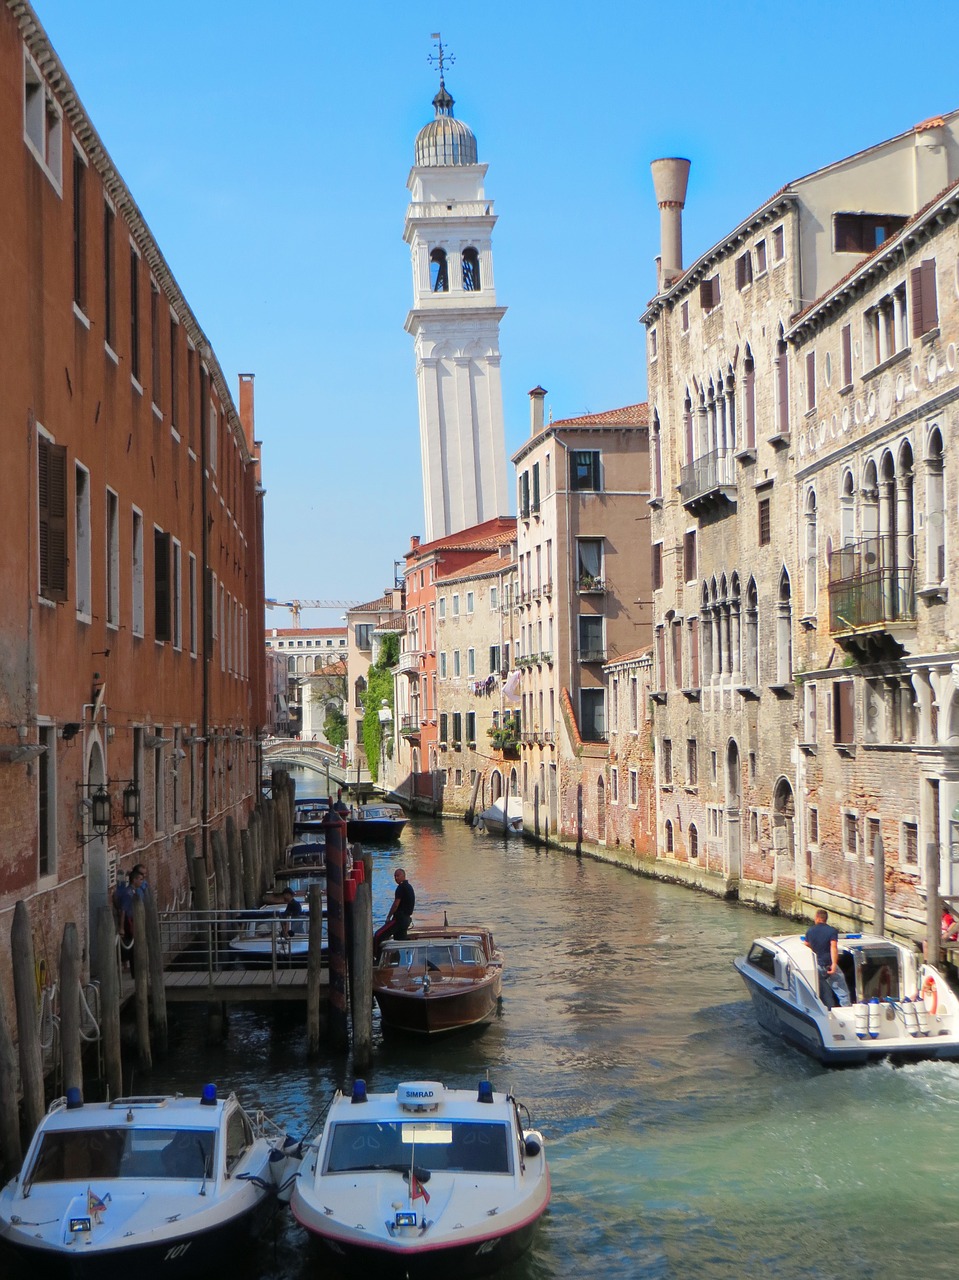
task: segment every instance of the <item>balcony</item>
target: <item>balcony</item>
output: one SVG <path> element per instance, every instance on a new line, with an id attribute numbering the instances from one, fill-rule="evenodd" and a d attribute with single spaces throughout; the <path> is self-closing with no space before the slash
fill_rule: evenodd
<path id="1" fill-rule="evenodd" d="M 720 449 L 702 455 L 689 464 L 681 467 L 680 482 L 681 499 L 684 506 L 692 508 L 722 501 L 735 503 L 737 495 L 736 486 L 735 456 L 732 450 Z"/>
<path id="2" fill-rule="evenodd" d="M 577 590 L 579 594 L 605 594 L 607 588 L 604 580 L 600 577 L 586 573 L 582 573 L 577 582 Z"/>
<path id="3" fill-rule="evenodd" d="M 884 645 L 880 637 L 903 626 L 910 627 L 916 622 L 915 563 L 903 566 L 893 563 L 898 547 L 893 537 L 871 537 L 849 544 L 829 555 L 829 630 L 844 646 L 872 652 L 879 658 Z M 893 653 L 902 647 L 893 639 Z"/>
<path id="4" fill-rule="evenodd" d="M 419 737 L 421 729 L 419 715 L 402 715 L 400 721 L 400 733 L 404 738 Z"/>
<path id="5" fill-rule="evenodd" d="M 579 663 L 605 663 L 607 659 L 607 652 L 604 646 L 603 648 L 596 648 L 580 649 L 578 656 Z"/>
<path id="6" fill-rule="evenodd" d="M 407 673 L 414 673 L 418 674 L 420 663 L 420 650 L 413 650 L 401 652 L 398 659 L 395 670 L 400 674 Z"/>

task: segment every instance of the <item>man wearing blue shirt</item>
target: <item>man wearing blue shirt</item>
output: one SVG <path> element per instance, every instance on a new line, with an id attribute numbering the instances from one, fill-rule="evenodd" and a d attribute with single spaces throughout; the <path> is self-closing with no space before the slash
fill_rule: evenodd
<path id="1" fill-rule="evenodd" d="M 841 1007 L 850 1005 L 851 999 L 846 980 L 838 963 L 838 932 L 834 927 L 827 924 L 828 914 L 826 910 L 821 908 L 815 912 L 815 924 L 806 930 L 805 943 L 815 953 L 820 981 L 820 989 L 823 996 L 827 987 Z"/>

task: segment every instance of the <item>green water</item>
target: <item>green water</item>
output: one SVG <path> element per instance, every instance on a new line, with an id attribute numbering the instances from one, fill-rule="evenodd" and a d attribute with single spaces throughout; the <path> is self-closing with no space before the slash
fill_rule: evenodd
<path id="1" fill-rule="evenodd" d="M 429 1045 L 376 1037 L 370 1089 L 391 1089 L 401 1079 L 431 1078 L 464 1088 L 486 1076 L 524 1101 L 547 1140 L 554 1196 L 528 1256 L 500 1275 L 512 1280 L 558 1277 L 649 1278 L 820 1277 L 951 1277 L 959 1265 L 959 1066 L 936 1064 L 827 1071 L 760 1031 L 731 959 L 771 923 L 763 914 L 593 862 L 490 839 L 453 822 L 411 824 L 397 848 L 375 852 L 374 916 L 382 920 L 393 890 L 392 869 L 403 864 L 417 892 L 417 917 L 490 922 L 507 959 L 502 1012 L 496 1022 L 477 1034 Z M 252 1007 L 231 1013 L 227 1043 L 213 1050 L 205 1047 L 203 1017 L 174 1008 L 173 1051 L 137 1088 L 194 1090 L 211 1078 L 301 1133 L 321 1114 L 335 1087 L 353 1078 L 348 1060 L 307 1060 L 301 1012 L 265 1013 Z M 274 1239 L 264 1241 L 244 1277 L 299 1279 L 323 1274 L 300 1228 L 286 1217 Z"/>

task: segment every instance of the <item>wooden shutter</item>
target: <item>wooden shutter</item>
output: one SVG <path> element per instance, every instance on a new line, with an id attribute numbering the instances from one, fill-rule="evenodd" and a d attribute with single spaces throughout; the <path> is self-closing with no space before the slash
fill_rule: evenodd
<path id="1" fill-rule="evenodd" d="M 919 267 L 914 268 L 910 274 L 911 292 L 912 337 L 920 337 L 938 326 L 936 264 L 934 259 L 922 260 Z"/>
<path id="2" fill-rule="evenodd" d="M 816 361 L 815 352 L 809 352 L 806 357 L 806 400 L 807 410 L 815 409 L 816 404 Z"/>
<path id="3" fill-rule="evenodd" d="M 854 686 L 851 680 L 836 681 L 834 708 L 834 738 L 837 743 L 848 744 L 854 741 Z"/>
<path id="4" fill-rule="evenodd" d="M 842 326 L 841 335 L 841 379 L 843 388 L 852 384 L 852 358 L 851 325 Z"/>
<path id="5" fill-rule="evenodd" d="M 40 564 L 40 594 L 48 600 L 63 601 L 67 600 L 67 520 L 66 446 L 56 446 L 42 437 L 38 437 L 39 534 Z"/>
<path id="6" fill-rule="evenodd" d="M 172 635 L 171 626 L 171 535 L 160 530 L 154 530 L 155 588 L 154 592 L 155 606 L 155 639 L 159 641 L 169 641 Z"/>

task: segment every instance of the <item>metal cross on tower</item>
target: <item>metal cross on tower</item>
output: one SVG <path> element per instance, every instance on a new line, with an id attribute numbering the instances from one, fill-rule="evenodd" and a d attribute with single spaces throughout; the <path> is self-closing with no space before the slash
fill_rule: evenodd
<path id="1" fill-rule="evenodd" d="M 448 66 L 452 66 L 455 62 L 455 56 L 447 54 L 442 43 L 440 33 L 431 33 L 431 39 L 437 42 L 437 54 L 428 55 L 428 62 L 432 65 L 436 65 L 439 71 L 441 87 L 445 87 L 444 80 L 444 69 Z"/>

